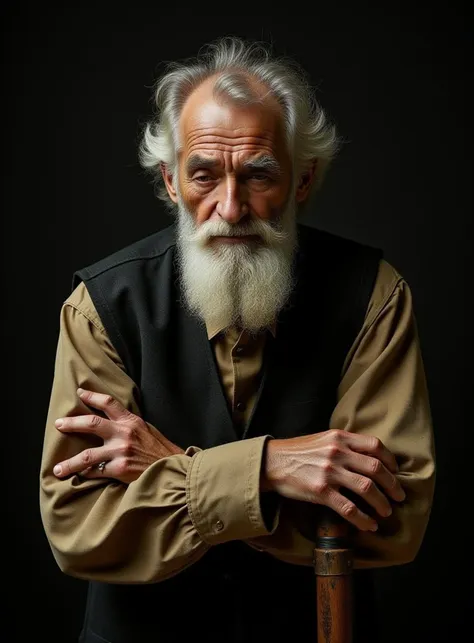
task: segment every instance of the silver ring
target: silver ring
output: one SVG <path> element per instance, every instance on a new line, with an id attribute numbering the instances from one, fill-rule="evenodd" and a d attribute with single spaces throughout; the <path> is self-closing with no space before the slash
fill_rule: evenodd
<path id="1" fill-rule="evenodd" d="M 107 463 L 106 461 L 102 461 L 102 462 L 98 464 L 98 468 L 102 474 L 104 471 L 105 467 Z"/>

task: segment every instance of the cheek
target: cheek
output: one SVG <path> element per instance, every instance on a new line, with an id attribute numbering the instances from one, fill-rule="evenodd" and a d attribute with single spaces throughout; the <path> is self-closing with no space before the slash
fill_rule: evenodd
<path id="1" fill-rule="evenodd" d="M 188 210 L 193 216 L 197 223 L 201 223 L 211 216 L 215 208 L 215 199 L 211 193 L 204 193 L 201 191 L 194 189 L 193 186 L 185 185 L 181 191 L 182 197 L 185 205 Z"/>
<path id="2" fill-rule="evenodd" d="M 259 197 L 251 197 L 248 202 L 248 204 L 253 215 L 264 220 L 268 220 L 272 218 L 277 210 L 277 207 L 273 204 L 267 199 Z"/>
<path id="3" fill-rule="evenodd" d="M 274 190 L 263 193 L 254 193 L 249 195 L 248 203 L 254 215 L 266 220 L 270 220 L 279 216 L 286 204 L 286 198 L 282 191 L 278 190 Z"/>

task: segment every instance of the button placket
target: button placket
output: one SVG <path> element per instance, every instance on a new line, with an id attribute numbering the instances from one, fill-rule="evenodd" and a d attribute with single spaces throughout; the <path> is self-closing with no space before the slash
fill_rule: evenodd
<path id="1" fill-rule="evenodd" d="M 239 399 L 240 393 L 239 381 L 240 379 L 239 364 L 240 360 L 239 357 L 233 356 L 237 353 L 241 353 L 244 351 L 238 351 L 243 347 L 238 343 L 241 341 L 242 333 L 240 333 L 236 343 L 233 348 L 231 353 L 234 378 L 233 395 L 233 401 L 234 407 L 237 411 L 240 403 L 236 401 Z"/>
<path id="2" fill-rule="evenodd" d="M 248 402 L 243 394 L 243 369 L 239 366 L 242 360 L 241 358 L 247 353 L 247 349 L 250 343 L 250 339 L 248 335 L 245 331 L 242 331 L 239 336 L 232 350 L 232 359 L 234 375 L 234 394 L 233 396 L 234 410 L 240 414 L 242 414 L 246 411 Z M 242 417 L 235 418 L 238 422 L 242 421 Z"/>

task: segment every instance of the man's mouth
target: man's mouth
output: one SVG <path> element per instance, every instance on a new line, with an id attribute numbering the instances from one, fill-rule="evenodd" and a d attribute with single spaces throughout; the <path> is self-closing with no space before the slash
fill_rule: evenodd
<path id="1" fill-rule="evenodd" d="M 228 236 L 222 236 L 218 235 L 220 236 L 215 236 L 211 237 L 210 241 L 212 242 L 216 241 L 218 242 L 234 244 L 237 243 L 241 243 L 260 242 L 261 240 L 258 235 Z"/>

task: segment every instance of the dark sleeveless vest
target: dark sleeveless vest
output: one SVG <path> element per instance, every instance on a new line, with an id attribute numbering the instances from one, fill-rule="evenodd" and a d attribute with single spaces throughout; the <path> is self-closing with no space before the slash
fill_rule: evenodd
<path id="1" fill-rule="evenodd" d="M 143 417 L 185 450 L 190 445 L 206 448 L 244 438 L 268 434 L 278 439 L 325 431 L 337 400 L 337 391 L 345 356 L 361 328 L 377 274 L 382 251 L 303 225 L 298 226 L 299 248 L 295 258 L 296 285 L 287 305 L 278 318 L 275 338 L 268 334 L 257 401 L 253 414 L 243 432 L 234 427 L 204 324 L 189 314 L 182 303 L 177 276 L 174 226 L 168 227 L 74 274 L 73 288 L 83 279 L 111 340 L 138 389 Z M 129 585 L 90 583 L 81 643 L 173 643 L 203 641 L 209 643 L 316 642 L 315 580 L 312 568 L 283 563 L 238 541 L 212 547 L 203 558 L 171 579 L 148 585 Z M 355 643 L 378 641 L 374 633 L 375 607 L 373 576 L 370 571 L 355 571 L 354 576 L 355 604 Z M 305 510 L 301 515 L 314 516 L 312 504 L 295 503 Z M 315 526 L 306 519 L 302 529 L 315 534 Z"/>

